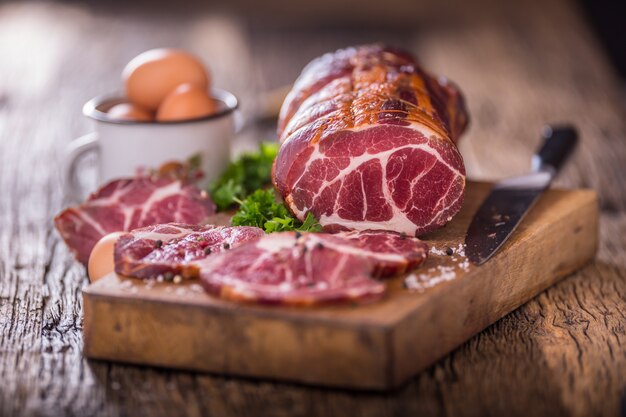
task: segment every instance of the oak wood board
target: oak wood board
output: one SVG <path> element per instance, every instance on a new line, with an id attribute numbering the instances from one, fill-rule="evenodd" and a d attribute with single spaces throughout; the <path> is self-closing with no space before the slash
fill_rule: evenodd
<path id="1" fill-rule="evenodd" d="M 548 190 L 493 259 L 479 267 L 470 264 L 464 254 L 462 242 L 471 217 L 490 188 L 489 183 L 469 183 L 463 209 L 445 228 L 427 236 L 432 251 L 425 264 L 411 274 L 389 280 L 387 294 L 381 302 L 304 308 L 240 304 L 221 300 L 206 294 L 196 280 L 178 284 L 136 280 L 112 274 L 84 289 L 84 354 L 90 358 L 249 377 L 285 380 L 308 384 L 371 390 L 387 390 L 396 388 L 477 333 L 592 259 L 596 253 L 598 241 L 598 202 L 595 192 L 586 190 Z M 455 251 L 452 255 L 443 254 L 448 247 Z"/>

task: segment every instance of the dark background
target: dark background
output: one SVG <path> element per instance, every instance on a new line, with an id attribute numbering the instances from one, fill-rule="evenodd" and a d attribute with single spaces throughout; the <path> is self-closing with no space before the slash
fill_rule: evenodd
<path id="1" fill-rule="evenodd" d="M 234 15 L 246 23 L 251 31 L 277 31 L 277 35 L 296 32 L 338 31 L 351 33 L 356 41 L 361 43 L 377 40 L 377 33 L 384 32 L 387 39 L 391 33 L 399 37 L 422 26 L 428 30 L 440 24 L 463 20 L 468 7 L 459 7 L 459 1 L 405 0 L 366 1 L 358 0 L 320 0 L 316 1 L 270 0 L 261 1 L 247 0 L 213 1 L 189 0 L 178 1 L 162 0 L 152 1 L 148 0 L 70 1 L 59 2 L 86 4 L 99 12 L 107 14 L 146 15 L 167 17 L 191 15 L 206 12 Z M 626 2 L 606 0 L 572 0 L 583 13 L 598 39 L 598 46 L 604 49 L 616 71 L 624 82 L 623 95 L 626 104 Z M 489 15 L 491 1 L 472 1 L 481 15 Z M 290 40 L 287 35 L 285 42 Z"/>

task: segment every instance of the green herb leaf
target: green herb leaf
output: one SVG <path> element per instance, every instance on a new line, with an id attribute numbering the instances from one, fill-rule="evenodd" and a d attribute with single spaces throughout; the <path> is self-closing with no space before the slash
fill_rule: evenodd
<path id="1" fill-rule="evenodd" d="M 276 197 L 273 189 L 267 190 L 258 190 L 253 193 L 242 201 L 237 200 L 240 204 L 239 210 L 233 217 L 231 221 L 232 225 L 237 226 L 254 226 L 262 228 L 268 233 L 297 230 L 302 231 L 321 231 L 322 229 L 315 217 L 308 213 L 304 222 L 301 222 L 290 214 L 286 206 L 282 203 L 276 201 Z"/>
<path id="2" fill-rule="evenodd" d="M 284 231 L 294 230 L 294 218 L 289 216 L 290 217 L 283 218 L 275 217 L 268 221 L 264 223 L 264 228 L 267 233 L 270 233 Z"/>
<path id="3" fill-rule="evenodd" d="M 322 227 L 314 216 L 309 212 L 305 218 L 304 222 L 295 230 L 301 231 L 314 232 L 320 232 L 322 231 Z"/>
<path id="4" fill-rule="evenodd" d="M 271 182 L 271 173 L 273 162 L 277 154 L 279 145 L 276 143 L 261 143 L 257 152 L 243 154 L 235 161 L 230 164 L 219 179 L 208 188 L 212 198 L 219 210 L 224 210 L 230 208 L 236 203 L 236 199 L 242 200 L 256 190 L 264 187 Z"/>
<path id="5" fill-rule="evenodd" d="M 254 226 L 262 228 L 268 233 L 293 230 L 319 232 L 322 228 L 313 215 L 308 213 L 303 223 L 292 216 L 286 206 L 277 200 L 273 189 L 261 189 L 270 183 L 272 166 L 278 151 L 278 144 L 272 143 L 260 143 L 258 152 L 245 154 L 229 165 L 220 178 L 212 184 L 209 190 L 212 198 L 219 210 L 224 210 L 239 204 L 239 209 L 230 222 L 235 226 Z"/>
<path id="6" fill-rule="evenodd" d="M 212 192 L 212 199 L 221 211 L 229 207 L 234 203 L 236 198 L 243 196 L 245 192 L 242 185 L 231 178 L 219 187 L 215 188 Z"/>

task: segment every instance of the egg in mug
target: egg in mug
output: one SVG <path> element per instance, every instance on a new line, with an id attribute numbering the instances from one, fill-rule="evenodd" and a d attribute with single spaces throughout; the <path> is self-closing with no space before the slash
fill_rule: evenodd
<path id="1" fill-rule="evenodd" d="M 156 121 L 168 121 L 183 120 L 202 117 L 215 112 L 216 108 L 215 101 L 207 95 L 206 91 L 190 83 L 182 84 L 164 98 L 159 107 L 156 116 Z"/>
<path id="2" fill-rule="evenodd" d="M 120 120 L 154 121 L 156 116 L 156 121 L 174 121 L 189 120 L 207 116 L 217 111 L 217 105 L 208 93 L 211 83 L 210 75 L 199 59 L 193 55 L 181 50 L 169 48 L 160 48 L 143 52 L 131 60 L 123 70 L 122 77 L 126 94 L 129 102 L 112 107 L 107 113 L 110 118 Z"/>
<path id="3" fill-rule="evenodd" d="M 108 110 L 107 113 L 109 117 L 120 120 L 150 121 L 154 119 L 154 115 L 149 111 L 137 105 L 130 103 L 121 103 L 115 105 Z"/>

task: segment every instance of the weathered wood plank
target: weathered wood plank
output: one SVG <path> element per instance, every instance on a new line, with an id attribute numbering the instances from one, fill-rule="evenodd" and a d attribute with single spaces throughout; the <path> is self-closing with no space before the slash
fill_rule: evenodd
<path id="1" fill-rule="evenodd" d="M 416 16 L 417 25 L 388 31 L 365 28 L 351 30 L 298 28 L 273 30 L 205 10 L 173 15 L 149 13 L 120 15 L 119 11 L 97 14 L 83 5 L 34 4 L 2 4 L 0 12 L 0 232 L 0 415 L 175 415 L 184 410 L 191 415 L 252 415 L 262 410 L 265 415 L 503 415 L 616 415 L 626 387 L 625 331 L 626 327 L 626 168 L 625 120 L 615 77 L 575 7 L 565 1 L 549 0 L 540 2 L 494 2 L 425 7 L 424 11 L 442 10 L 432 18 Z M 59 173 L 62 146 L 73 137 L 88 131 L 89 126 L 79 115 L 81 104 L 95 94 L 119 89 L 119 71 L 130 57 L 147 48 L 164 45 L 183 46 L 201 54 L 213 66 L 216 82 L 246 98 L 258 91 L 292 81 L 304 63 L 315 54 L 341 46 L 380 39 L 414 49 L 428 67 L 451 76 L 466 92 L 474 123 L 462 147 L 471 174 L 488 179 L 523 171 L 538 139 L 537 129 L 546 121 L 575 120 L 583 134 L 582 148 L 560 179 L 560 185 L 594 187 L 602 197 L 601 245 L 597 261 L 496 323 L 397 392 L 383 396 L 114 365 L 82 359 L 82 308 L 80 290 L 86 283 L 83 269 L 73 263 L 52 229 L 50 219 L 64 204 Z M 219 41 L 212 37 L 223 32 L 229 34 Z"/>

